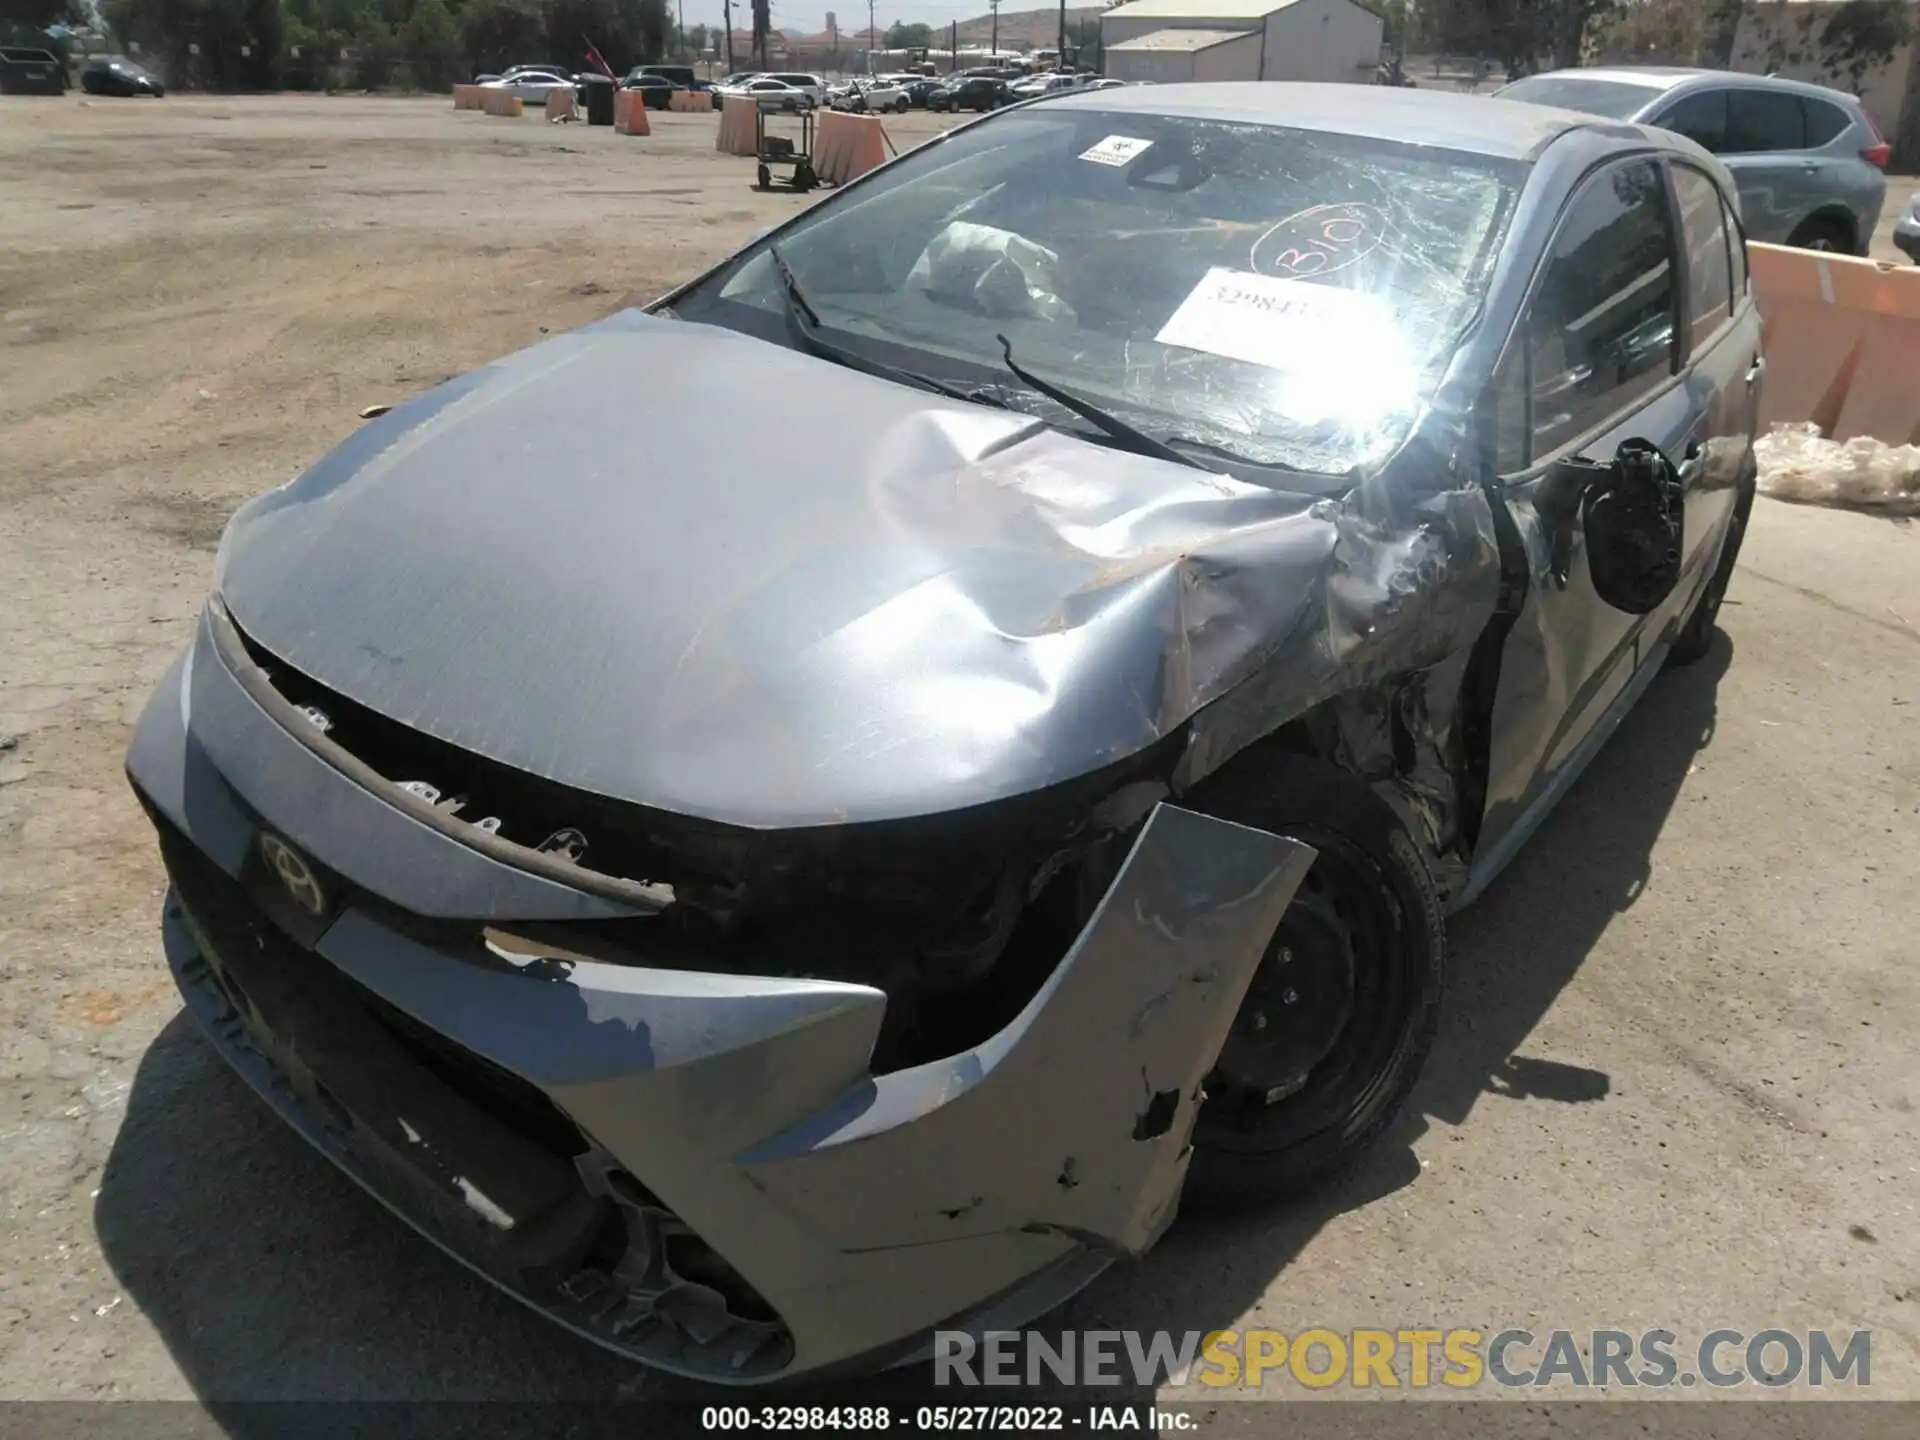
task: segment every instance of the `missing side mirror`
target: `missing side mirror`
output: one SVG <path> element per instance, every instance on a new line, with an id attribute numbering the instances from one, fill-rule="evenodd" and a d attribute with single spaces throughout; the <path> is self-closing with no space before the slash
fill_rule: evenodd
<path id="1" fill-rule="evenodd" d="M 1568 521 L 1577 508 L 1585 538 L 1589 570 L 1597 595 L 1610 606 L 1631 614 L 1646 615 L 1667 599 L 1677 584 L 1684 552 L 1684 486 L 1674 466 L 1656 447 L 1643 439 L 1624 441 L 1609 464 L 1576 459 L 1556 468 L 1551 487 Z M 1564 585 L 1566 558 L 1562 545 L 1556 542 L 1555 569 Z M 1570 525 L 1554 525 L 1556 536 L 1570 538 Z"/>

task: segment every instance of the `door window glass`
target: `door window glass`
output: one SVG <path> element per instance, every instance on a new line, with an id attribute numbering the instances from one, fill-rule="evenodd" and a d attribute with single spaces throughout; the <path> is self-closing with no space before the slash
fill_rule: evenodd
<path id="1" fill-rule="evenodd" d="M 1690 138 L 1712 153 L 1721 153 L 1726 147 L 1728 117 L 1727 94 L 1722 89 L 1690 94 L 1679 100 L 1658 122 L 1662 127 Z"/>
<path id="2" fill-rule="evenodd" d="M 1706 175 L 1686 165 L 1675 165 L 1673 171 L 1688 259 L 1688 295 L 1695 354 L 1732 315 L 1732 285 L 1728 237 L 1720 188 Z"/>
<path id="3" fill-rule="evenodd" d="M 1848 128 L 1851 119 L 1838 107 L 1823 101 L 1802 97 L 1805 127 L 1805 145 L 1809 148 L 1818 148 L 1829 144 Z"/>
<path id="4" fill-rule="evenodd" d="M 1561 447 L 1618 413 L 1671 375 L 1675 340 L 1673 239 L 1662 174 L 1654 161 L 1639 161 L 1604 170 L 1583 190 L 1566 216 L 1526 321 L 1532 385 L 1533 454 L 1537 459 Z"/>
<path id="5" fill-rule="evenodd" d="M 1728 98 L 1728 132 L 1725 153 L 1738 154 L 1803 150 L 1807 144 L 1805 118 L 1799 96 L 1790 92 L 1744 89 L 1731 91 Z"/>

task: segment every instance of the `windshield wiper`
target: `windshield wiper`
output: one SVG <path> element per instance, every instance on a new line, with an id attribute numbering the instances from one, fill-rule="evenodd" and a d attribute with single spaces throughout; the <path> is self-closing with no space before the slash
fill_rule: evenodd
<path id="1" fill-rule="evenodd" d="M 816 331 L 823 324 L 786 262 L 771 245 L 766 252 L 779 277 L 785 322 L 789 331 L 804 350 L 826 360 L 882 378 L 894 380 L 960 400 L 1008 409 L 1007 401 L 990 388 L 965 388 L 924 374 L 876 361 L 821 338 Z"/>
<path id="2" fill-rule="evenodd" d="M 995 336 L 1001 345 L 1006 368 L 1024 384 L 1090 422 L 1104 433 L 1137 453 L 1214 473 L 1219 473 L 1199 460 L 1148 434 L 1081 398 L 1026 371 L 1014 359 L 1010 342 L 1003 333 Z"/>

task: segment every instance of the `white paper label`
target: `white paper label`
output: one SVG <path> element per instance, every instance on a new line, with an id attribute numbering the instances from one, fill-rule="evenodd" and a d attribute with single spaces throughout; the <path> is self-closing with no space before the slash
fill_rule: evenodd
<path id="1" fill-rule="evenodd" d="M 1111 134 L 1083 152 L 1078 157 L 1085 161 L 1110 166 L 1123 166 L 1136 156 L 1151 147 L 1154 142 L 1150 140 Z"/>
<path id="2" fill-rule="evenodd" d="M 1284 371 L 1311 370 L 1329 354 L 1351 353 L 1357 341 L 1372 336 L 1377 344 L 1392 337 L 1392 313 L 1377 297 L 1320 284 L 1216 267 L 1209 271 L 1155 336 L 1158 341 Z"/>

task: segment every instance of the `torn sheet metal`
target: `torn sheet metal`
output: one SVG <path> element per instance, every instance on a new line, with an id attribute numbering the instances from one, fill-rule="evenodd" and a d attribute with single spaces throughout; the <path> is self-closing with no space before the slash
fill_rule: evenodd
<path id="1" fill-rule="evenodd" d="M 1170 1221 L 1185 1175 L 1202 1080 L 1213 1065 L 1264 949 L 1315 855 L 1300 843 L 1162 804 L 1150 816 L 1114 885 L 1060 966 L 1011 1026 L 967 1052 L 867 1082 L 808 1122 L 738 1157 L 756 1183 L 838 1247 L 880 1249 L 1036 1226 L 1061 1231 L 1125 1254 L 1143 1254 Z"/>
<path id="2" fill-rule="evenodd" d="M 919 816 L 1013 796 L 1086 773 L 1143 749 L 1251 679 L 1257 685 L 1214 725 L 1194 774 L 1333 691 L 1466 648 L 1492 611 L 1499 570 L 1485 498 L 1444 466 L 1409 486 L 1384 474 L 1343 499 L 1297 494 L 1087 444 L 1027 417 L 927 395 L 731 331 L 627 312 L 465 376 L 371 422 L 305 476 L 245 507 L 223 543 L 216 584 L 237 624 L 268 653 L 388 718 L 520 770 L 621 800 L 759 829 Z M 739 406 L 765 393 L 789 396 L 779 426 L 739 426 Z"/>

